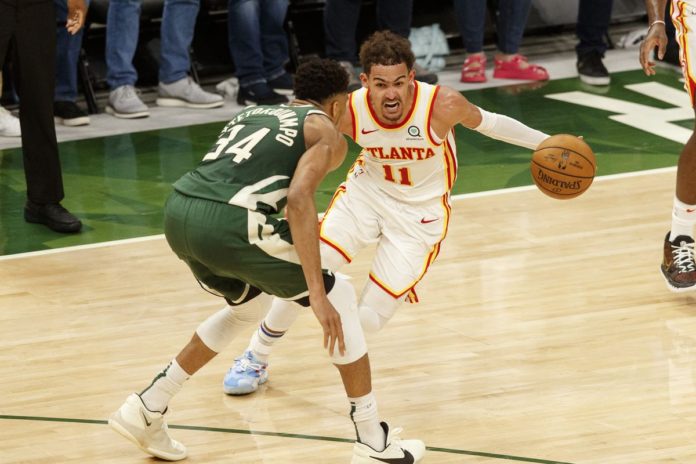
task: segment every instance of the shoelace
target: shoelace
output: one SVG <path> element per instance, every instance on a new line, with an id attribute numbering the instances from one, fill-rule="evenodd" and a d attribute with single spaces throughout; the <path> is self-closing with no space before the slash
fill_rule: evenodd
<path id="1" fill-rule="evenodd" d="M 243 372 L 248 370 L 252 370 L 258 373 L 265 370 L 266 366 L 260 363 L 255 363 L 251 362 L 248 358 L 244 357 L 242 358 L 238 358 L 239 364 L 235 369 L 238 372 Z"/>
<path id="2" fill-rule="evenodd" d="M 694 259 L 694 243 L 689 243 L 682 241 L 678 246 L 672 245 L 672 253 L 674 258 L 674 262 L 682 273 L 696 271 L 696 263 Z"/>

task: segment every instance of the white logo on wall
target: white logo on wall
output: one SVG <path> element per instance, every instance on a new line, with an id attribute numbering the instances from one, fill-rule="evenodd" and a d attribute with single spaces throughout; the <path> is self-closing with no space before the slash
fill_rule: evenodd
<path id="1" fill-rule="evenodd" d="M 545 95 L 547 98 L 606 111 L 617 114 L 609 116 L 610 119 L 661 137 L 683 144 L 687 142 L 693 131 L 673 122 L 689 120 L 694 118 L 694 111 L 690 104 L 690 98 L 685 91 L 656 82 L 627 85 L 627 89 L 639 93 L 649 98 L 645 101 L 659 100 L 674 106 L 669 108 L 659 108 L 646 104 L 635 103 L 578 91 Z"/>

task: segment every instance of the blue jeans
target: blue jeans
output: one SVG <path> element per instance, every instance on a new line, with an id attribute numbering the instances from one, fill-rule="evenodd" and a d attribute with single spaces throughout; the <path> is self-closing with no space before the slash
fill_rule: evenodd
<path id="1" fill-rule="evenodd" d="M 56 83 L 54 101 L 75 101 L 77 97 L 77 70 L 79 57 L 82 43 L 83 29 L 74 35 L 69 34 L 65 28 L 65 24 L 67 17 L 67 0 L 54 0 L 56 15 L 56 19 L 58 23 L 57 32 L 56 55 Z M 89 0 L 87 0 L 85 5 L 89 6 Z"/>
<path id="2" fill-rule="evenodd" d="M 599 52 L 603 56 L 607 48 L 607 44 L 605 40 L 611 18 L 612 6 L 613 0 L 580 0 L 576 31 L 579 41 L 576 47 L 576 52 L 579 57 L 593 51 Z"/>
<path id="3" fill-rule="evenodd" d="M 228 45 L 235 67 L 240 86 L 245 87 L 275 79 L 285 73 L 284 66 L 289 59 L 288 44 L 286 33 L 283 26 L 288 6 L 288 0 L 228 0 Z"/>
<path id="4" fill-rule="evenodd" d="M 357 55 L 356 33 L 361 9 L 361 0 L 326 0 L 324 16 L 325 49 L 327 57 L 341 61 L 355 62 Z M 388 30 L 407 38 L 410 32 L 413 0 L 377 0 L 377 25 L 379 30 Z"/>
<path id="5" fill-rule="evenodd" d="M 107 15 L 106 48 L 105 54 L 107 67 L 107 83 L 111 89 L 124 85 L 135 85 L 137 78 L 137 72 L 132 62 L 137 48 L 140 22 L 139 21 L 142 0 L 110 0 Z M 185 78 L 190 68 L 189 48 L 192 42 L 196 20 L 200 5 L 200 0 L 165 0 L 161 28 L 161 36 L 159 81 L 166 84 Z"/>
<path id="6" fill-rule="evenodd" d="M 505 54 L 514 54 L 518 52 L 526 24 L 532 0 L 500 0 L 496 17 L 496 24 L 497 46 L 499 51 Z M 482 51 L 485 28 L 486 10 L 486 0 L 454 0 L 454 5 L 457 22 L 467 53 L 478 53 Z"/>

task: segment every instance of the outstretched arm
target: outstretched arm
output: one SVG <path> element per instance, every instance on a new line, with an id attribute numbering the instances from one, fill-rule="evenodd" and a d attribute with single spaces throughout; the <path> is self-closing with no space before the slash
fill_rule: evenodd
<path id="1" fill-rule="evenodd" d="M 317 211 L 314 199 L 314 195 L 320 183 L 328 172 L 340 166 L 346 154 L 347 144 L 344 138 L 336 129 L 327 117 L 316 115 L 307 117 L 304 128 L 305 140 L 307 149 L 300 159 L 288 191 L 287 216 L 296 250 L 299 257 L 308 287 L 310 304 L 324 331 L 324 347 L 329 349 L 329 353 L 333 355 L 336 342 L 341 356 L 346 352 L 340 316 L 328 299 L 324 286 L 319 249 L 319 238 L 317 220 Z"/>
<path id="2" fill-rule="evenodd" d="M 652 59 L 652 52 L 657 46 L 657 59 L 663 60 L 668 40 L 665 30 L 664 13 L 665 12 L 666 0 L 645 0 L 648 17 L 648 21 L 649 25 L 648 32 L 640 47 L 639 58 L 640 63 L 646 75 L 650 76 L 655 74 L 655 63 Z"/>
<path id="3" fill-rule="evenodd" d="M 549 137 L 547 134 L 531 128 L 520 122 L 505 115 L 487 112 L 468 101 L 462 94 L 448 87 L 441 87 L 435 102 L 432 125 L 438 135 L 442 137 L 447 131 L 457 124 L 477 131 L 489 137 L 534 150 L 544 140 Z"/>

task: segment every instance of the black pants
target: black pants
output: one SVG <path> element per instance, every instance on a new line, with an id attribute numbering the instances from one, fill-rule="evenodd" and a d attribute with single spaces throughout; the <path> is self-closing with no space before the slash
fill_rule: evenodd
<path id="1" fill-rule="evenodd" d="M 333 59 L 345 61 L 354 62 L 357 54 L 356 35 L 362 0 L 326 0 L 324 15 L 324 26 L 326 46 L 326 56 Z M 406 38 L 409 36 L 412 14 L 413 0 L 377 0 L 377 27 L 381 30 L 389 30 Z"/>
<path id="2" fill-rule="evenodd" d="M 53 0 L 0 0 L 0 63 L 4 62 L 11 43 L 13 44 L 13 68 L 15 76 L 15 83 L 20 100 L 20 119 L 23 156 L 28 199 L 41 204 L 60 202 L 64 196 L 61 170 L 53 116 L 53 103 L 55 83 L 56 39 L 56 19 Z"/>
<path id="3" fill-rule="evenodd" d="M 603 55 L 607 48 L 607 44 L 605 40 L 611 18 L 613 0 L 580 0 L 576 31 L 579 41 L 576 50 L 578 57 L 593 51 L 598 52 Z"/>

